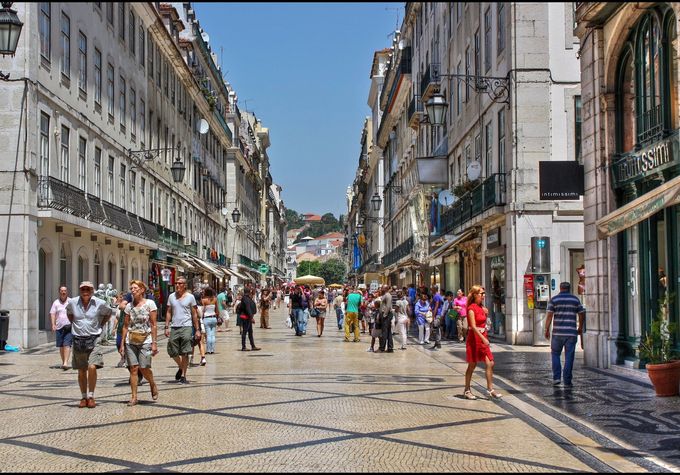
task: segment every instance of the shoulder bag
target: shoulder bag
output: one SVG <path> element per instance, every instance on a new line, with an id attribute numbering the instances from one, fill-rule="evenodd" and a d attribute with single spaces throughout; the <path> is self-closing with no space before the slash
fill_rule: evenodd
<path id="1" fill-rule="evenodd" d="M 139 346 L 143 345 L 145 342 L 147 337 L 147 333 L 145 332 L 130 331 L 129 333 L 128 331 L 129 340 L 129 344 Z"/>

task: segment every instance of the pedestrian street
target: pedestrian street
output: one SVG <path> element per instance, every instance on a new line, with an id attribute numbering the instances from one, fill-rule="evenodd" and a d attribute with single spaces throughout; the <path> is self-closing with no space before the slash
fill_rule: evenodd
<path id="1" fill-rule="evenodd" d="M 153 370 L 160 389 L 159 401 L 152 402 L 148 382 L 140 387 L 138 406 L 127 407 L 130 394 L 126 369 L 114 367 L 119 358 L 114 346 L 105 347 L 105 368 L 99 371 L 96 408 L 77 408 L 80 396 L 75 371 L 56 369 L 60 357 L 52 345 L 0 356 L 0 391 L 3 403 L 0 413 L 0 469 L 4 471 L 93 472 L 107 471 L 310 472 L 503 472 L 646 471 L 642 467 L 535 408 L 529 400 L 516 397 L 523 391 L 507 382 L 498 386 L 504 397 L 499 402 L 485 399 L 483 372 L 478 369 L 472 384 L 477 400 L 462 399 L 465 362 L 445 346 L 443 351 L 431 352 L 410 340 L 407 350 L 386 354 L 365 352 L 371 339 L 363 333 L 361 342 L 345 342 L 333 319 L 328 317 L 323 337 L 317 337 L 314 324 L 310 324 L 306 335 L 298 338 L 285 325 L 285 310 L 272 310 L 270 331 L 255 327 L 255 340 L 262 352 L 241 352 L 238 328 L 217 334 L 216 354 L 207 356 L 207 365 L 189 367 L 187 386 L 174 382 L 176 366 L 165 351 L 166 339 L 160 336 L 159 355 L 154 358 Z"/>

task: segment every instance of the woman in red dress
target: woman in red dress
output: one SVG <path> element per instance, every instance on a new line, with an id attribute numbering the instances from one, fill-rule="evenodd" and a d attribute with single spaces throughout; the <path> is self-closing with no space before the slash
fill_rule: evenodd
<path id="1" fill-rule="evenodd" d="M 468 337 L 466 340 L 466 360 L 468 364 L 465 376 L 465 381 L 464 398 L 473 400 L 478 398 L 471 391 L 471 379 L 475 368 L 478 362 L 484 362 L 487 384 L 487 393 L 490 398 L 500 398 L 501 394 L 497 393 L 493 388 L 493 371 L 494 361 L 493 356 L 490 350 L 489 341 L 487 337 L 486 322 L 487 318 L 486 313 L 482 307 L 485 291 L 481 286 L 476 285 L 471 288 L 467 299 L 468 305 L 467 309 L 468 329 Z"/>

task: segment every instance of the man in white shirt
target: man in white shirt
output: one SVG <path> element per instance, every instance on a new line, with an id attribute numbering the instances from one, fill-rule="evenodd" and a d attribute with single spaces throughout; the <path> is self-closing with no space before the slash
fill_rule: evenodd
<path id="1" fill-rule="evenodd" d="M 56 341 L 56 345 L 59 349 L 62 362 L 61 368 L 68 371 L 69 367 L 68 364 L 72 342 L 71 323 L 68 318 L 66 308 L 68 304 L 68 290 L 66 286 L 59 287 L 59 298 L 54 301 L 50 310 L 50 315 L 52 327 L 52 331 L 55 332 Z"/>
<path id="2" fill-rule="evenodd" d="M 191 293 L 186 291 L 186 278 L 180 276 L 176 282 L 177 290 L 168 297 L 165 327 L 165 335 L 168 339 L 167 351 L 177 364 L 179 368 L 174 378 L 182 384 L 187 384 L 186 373 L 189 361 L 189 356 L 192 352 L 192 326 L 195 330 L 194 338 L 199 342 L 201 338 L 201 330 L 198 319 L 196 298 Z"/>

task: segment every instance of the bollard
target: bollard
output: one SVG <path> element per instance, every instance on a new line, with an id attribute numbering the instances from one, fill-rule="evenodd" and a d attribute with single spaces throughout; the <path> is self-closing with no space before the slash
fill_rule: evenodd
<path id="1" fill-rule="evenodd" d="M 5 346 L 8 338 L 9 326 L 9 310 L 0 310 L 0 351 L 4 351 Z"/>

